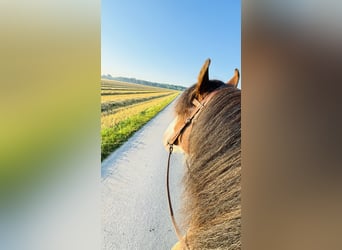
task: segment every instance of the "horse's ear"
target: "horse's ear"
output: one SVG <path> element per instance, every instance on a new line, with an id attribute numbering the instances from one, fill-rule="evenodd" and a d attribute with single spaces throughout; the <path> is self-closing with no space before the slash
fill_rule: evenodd
<path id="1" fill-rule="evenodd" d="M 208 58 L 205 62 L 201 69 L 201 70 L 198 77 L 198 81 L 196 85 L 196 93 L 198 97 L 202 95 L 205 91 L 209 82 L 209 67 L 211 60 Z"/>
<path id="2" fill-rule="evenodd" d="M 237 87 L 239 81 L 240 75 L 239 70 L 236 68 L 234 72 L 234 76 L 226 83 L 232 85 L 235 87 Z"/>

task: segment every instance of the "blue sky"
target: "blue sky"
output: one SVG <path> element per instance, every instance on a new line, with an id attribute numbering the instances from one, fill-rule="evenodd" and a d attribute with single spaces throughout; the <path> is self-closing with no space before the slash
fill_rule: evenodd
<path id="1" fill-rule="evenodd" d="M 103 0 L 101 9 L 102 13 L 101 28 L 101 73 L 116 76 L 123 76 L 152 81 L 188 86 L 196 82 L 197 76 L 203 63 L 207 58 L 211 58 L 211 63 L 209 75 L 211 79 L 228 80 L 233 74 L 235 68 L 241 69 L 241 4 L 239 0 L 163 0 Z"/>

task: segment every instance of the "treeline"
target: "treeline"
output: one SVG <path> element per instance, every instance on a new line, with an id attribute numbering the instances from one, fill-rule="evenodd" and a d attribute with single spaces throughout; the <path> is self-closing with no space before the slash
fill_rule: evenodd
<path id="1" fill-rule="evenodd" d="M 114 77 L 109 74 L 105 75 L 102 75 L 101 77 L 102 79 L 115 80 L 124 82 L 128 82 L 133 83 L 140 84 L 144 85 L 170 89 L 182 91 L 186 89 L 185 87 L 177 85 L 161 83 L 147 81 L 145 80 L 140 80 L 135 78 L 119 77 Z"/>

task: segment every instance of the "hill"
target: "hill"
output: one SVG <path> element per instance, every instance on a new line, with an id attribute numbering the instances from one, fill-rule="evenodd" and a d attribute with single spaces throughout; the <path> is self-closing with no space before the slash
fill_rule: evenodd
<path id="1" fill-rule="evenodd" d="M 156 87 L 170 89 L 182 91 L 186 89 L 186 87 L 181 86 L 177 85 L 161 83 L 147 81 L 134 78 L 120 77 L 114 77 L 109 74 L 105 75 L 102 75 L 101 77 L 102 79 L 115 80 L 124 82 L 128 82 L 133 83 Z"/>

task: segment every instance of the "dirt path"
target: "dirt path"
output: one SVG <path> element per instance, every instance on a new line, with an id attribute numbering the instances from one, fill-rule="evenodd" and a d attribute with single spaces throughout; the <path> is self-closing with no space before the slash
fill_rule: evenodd
<path id="1" fill-rule="evenodd" d="M 118 249 L 122 250 L 141 249 L 170 249 L 177 239 L 173 230 L 169 215 L 167 200 L 165 183 L 167 154 L 162 144 L 162 135 L 173 117 L 173 103 L 161 112 L 102 163 L 101 171 L 102 211 L 102 224 L 103 238 L 102 249 Z M 172 160 L 170 183 L 171 183 L 171 193 L 176 214 L 179 215 L 178 211 L 181 191 L 181 180 L 183 172 L 183 156 L 178 154 L 174 154 Z"/>

